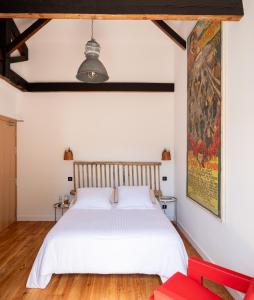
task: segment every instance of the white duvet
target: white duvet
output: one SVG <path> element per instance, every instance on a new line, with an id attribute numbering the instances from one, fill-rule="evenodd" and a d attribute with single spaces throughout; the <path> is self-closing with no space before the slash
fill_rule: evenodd
<path id="1" fill-rule="evenodd" d="M 187 255 L 182 241 L 180 237 L 173 226 L 164 215 L 160 209 L 128 209 L 92 210 L 76 209 L 72 206 L 51 230 L 46 237 L 35 260 L 27 282 L 27 288 L 45 288 L 48 284 L 53 274 L 78 273 L 113 274 L 136 274 L 138 273 L 159 275 L 163 282 L 178 271 L 186 274 L 187 262 Z"/>

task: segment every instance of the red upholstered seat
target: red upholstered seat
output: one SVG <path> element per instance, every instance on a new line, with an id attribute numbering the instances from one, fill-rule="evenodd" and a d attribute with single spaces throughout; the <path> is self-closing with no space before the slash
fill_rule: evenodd
<path id="1" fill-rule="evenodd" d="M 153 295 L 150 296 L 149 300 L 222 300 L 224 299 L 208 290 L 207 288 L 203 286 L 203 279 L 206 278 L 223 285 L 239 291 L 246 294 L 244 298 L 246 300 L 254 300 L 254 278 L 230 270 L 196 258 L 189 258 L 188 270 L 188 274 L 187 276 L 180 273 L 174 275 L 166 282 L 154 291 Z"/>
<path id="2" fill-rule="evenodd" d="M 250 285 L 249 286 L 245 297 L 244 300 L 254 300 L 254 277 L 251 281 Z"/>
<path id="3" fill-rule="evenodd" d="M 183 300 L 223 300 L 223 298 L 219 297 L 190 278 L 180 273 L 176 273 L 166 282 L 156 290 L 154 292 L 154 300 L 172 300 L 170 299 Z"/>

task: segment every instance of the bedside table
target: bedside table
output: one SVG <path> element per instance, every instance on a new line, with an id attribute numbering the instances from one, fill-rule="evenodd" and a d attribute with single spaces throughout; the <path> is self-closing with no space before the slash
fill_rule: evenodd
<path id="1" fill-rule="evenodd" d="M 70 202 L 67 204 L 61 203 L 63 202 L 57 202 L 59 203 L 55 203 L 53 206 L 55 211 L 55 223 L 57 220 L 57 209 L 61 209 L 61 214 L 63 217 L 64 210 L 69 208 L 70 206 Z"/>
<path id="2" fill-rule="evenodd" d="M 172 196 L 160 196 L 159 199 L 158 199 L 162 209 L 167 216 L 168 216 L 166 212 L 167 212 L 169 205 L 173 204 L 174 206 L 174 218 L 170 220 L 173 221 L 174 221 L 177 226 L 177 198 Z"/>

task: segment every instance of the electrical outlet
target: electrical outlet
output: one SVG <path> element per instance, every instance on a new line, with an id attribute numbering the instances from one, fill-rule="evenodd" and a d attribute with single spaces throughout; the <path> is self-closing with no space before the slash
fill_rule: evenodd
<path id="1" fill-rule="evenodd" d="M 68 181 L 72 181 L 74 179 L 72 177 L 68 177 Z"/>
<path id="2" fill-rule="evenodd" d="M 163 176 L 162 179 L 162 181 L 167 181 L 167 176 Z"/>

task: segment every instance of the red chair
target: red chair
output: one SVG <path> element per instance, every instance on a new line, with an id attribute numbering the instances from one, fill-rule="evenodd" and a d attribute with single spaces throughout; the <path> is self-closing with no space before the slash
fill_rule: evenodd
<path id="1" fill-rule="evenodd" d="M 203 279 L 206 278 L 213 281 L 241 292 L 245 294 L 244 300 L 254 300 L 254 278 L 244 275 L 202 260 L 195 258 L 189 258 L 188 267 L 188 274 L 187 276 L 180 273 L 177 273 L 157 289 L 154 292 L 149 298 L 149 300 L 222 300 L 224 299 L 213 293 L 205 287 L 203 285 Z"/>

